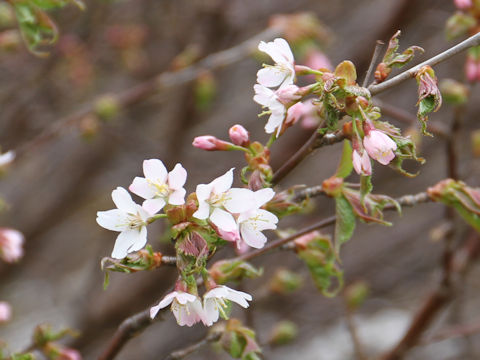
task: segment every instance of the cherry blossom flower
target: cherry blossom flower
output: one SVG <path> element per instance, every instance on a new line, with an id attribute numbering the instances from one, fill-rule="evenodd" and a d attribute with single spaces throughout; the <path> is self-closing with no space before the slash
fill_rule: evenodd
<path id="1" fill-rule="evenodd" d="M 12 314 L 12 310 L 10 304 L 6 302 L 2 301 L 0 301 L 0 324 L 3 323 L 8 322 L 11 318 Z"/>
<path id="2" fill-rule="evenodd" d="M 112 193 L 112 199 L 118 209 L 97 212 L 97 216 L 96 220 L 99 225 L 109 230 L 120 232 L 116 240 L 112 254 L 112 258 L 120 259 L 124 258 L 128 253 L 140 250 L 145 246 L 147 239 L 147 228 L 146 230 L 147 221 L 150 215 L 147 211 L 133 201 L 129 193 L 123 187 L 118 187 Z"/>
<path id="3" fill-rule="evenodd" d="M 367 152 L 370 157 L 376 160 L 383 165 L 388 165 L 395 156 L 394 152 L 397 148 L 397 144 L 387 135 L 383 131 L 375 130 L 370 130 L 363 140 L 363 144 Z"/>
<path id="4" fill-rule="evenodd" d="M 197 198 L 199 205 L 198 209 L 193 215 L 193 217 L 203 220 L 208 218 L 212 223 L 220 229 L 226 232 L 234 231 L 238 228 L 232 213 L 240 213 L 246 211 L 255 206 L 254 196 L 252 190 L 241 188 L 231 188 L 233 181 L 233 167 L 223 175 L 217 178 L 208 184 L 199 184 L 196 189 Z"/>
<path id="5" fill-rule="evenodd" d="M 192 143 L 193 146 L 200 149 L 210 151 L 225 151 L 232 150 L 232 144 L 228 142 L 219 139 L 213 136 L 208 135 L 201 136 L 195 137 Z"/>
<path id="6" fill-rule="evenodd" d="M 203 305 L 205 317 L 205 325 L 210 326 L 218 320 L 220 314 L 227 319 L 227 315 L 225 311 L 228 306 L 227 301 L 232 301 L 238 304 L 244 308 L 250 307 L 247 301 L 251 301 L 252 297 L 250 294 L 232 289 L 222 285 L 214 288 L 204 294 L 203 299 L 204 305 Z"/>
<path id="7" fill-rule="evenodd" d="M 187 191 L 183 187 L 186 181 L 187 173 L 181 164 L 176 164 L 173 170 L 168 173 L 162 161 L 155 159 L 152 159 L 143 161 L 143 169 L 145 177 L 136 177 L 128 188 L 131 192 L 145 199 L 142 206 L 147 211 L 152 215 L 158 212 L 168 203 L 172 205 L 183 205 L 185 202 L 184 198 Z"/>
<path id="8" fill-rule="evenodd" d="M 284 119 L 285 119 L 286 109 L 285 105 L 280 101 L 274 91 L 262 85 L 257 84 L 253 86 L 255 91 L 254 101 L 263 106 L 269 108 L 270 116 L 265 127 L 266 133 L 270 134 L 277 131 L 277 137 L 281 129 Z"/>
<path id="9" fill-rule="evenodd" d="M 182 326 L 186 325 L 190 327 L 194 324 L 200 321 L 206 323 L 205 314 L 202 305 L 198 296 L 182 291 L 173 291 L 165 296 L 158 304 L 150 309 L 150 316 L 153 320 L 161 308 L 162 309 L 171 304 L 171 309 L 179 325 Z"/>
<path id="10" fill-rule="evenodd" d="M 256 207 L 240 214 L 238 217 L 237 221 L 242 241 L 252 248 L 262 248 L 267 240 L 266 236 L 260 231 L 267 230 L 271 230 L 276 229 L 276 225 L 278 222 L 278 217 L 266 210 L 260 209 L 260 208 L 274 197 L 275 193 L 271 188 L 266 188 L 254 192 Z M 238 249 L 241 249 L 243 244 L 237 240 L 237 245 Z"/>
<path id="11" fill-rule="evenodd" d="M 356 172 L 360 175 L 366 175 L 368 176 L 372 174 L 371 162 L 369 157 L 366 151 L 363 151 L 362 155 L 356 150 L 354 150 L 352 154 L 353 166 Z"/>
<path id="12" fill-rule="evenodd" d="M 257 82 L 262 85 L 268 87 L 276 87 L 280 85 L 282 87 L 293 83 L 295 76 L 294 59 L 293 54 L 286 40 L 277 37 L 274 41 L 266 43 L 261 41 L 258 47 L 259 50 L 269 55 L 275 63 L 275 65 L 263 65 L 266 66 L 257 72 Z"/>
<path id="13" fill-rule="evenodd" d="M 305 61 L 305 65 L 314 70 L 323 69 L 333 70 L 333 67 L 328 57 L 321 51 L 317 50 L 314 50 L 309 52 Z"/>
<path id="14" fill-rule="evenodd" d="M 23 255 L 23 249 L 24 237 L 22 233 L 14 229 L 6 228 L 0 228 L 0 258 L 9 263 L 13 263 L 19 260 Z"/>
<path id="15" fill-rule="evenodd" d="M 473 6 L 472 0 L 454 0 L 454 2 L 457 8 L 462 9 L 460 10 L 465 10 Z"/>

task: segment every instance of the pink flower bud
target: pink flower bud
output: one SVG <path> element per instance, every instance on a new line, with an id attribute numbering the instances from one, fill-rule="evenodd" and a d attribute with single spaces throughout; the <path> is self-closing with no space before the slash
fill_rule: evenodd
<path id="1" fill-rule="evenodd" d="M 309 52 L 305 61 L 305 64 L 310 68 L 315 70 L 322 69 L 326 69 L 330 70 L 334 69 L 330 61 L 326 55 L 323 52 L 316 50 Z"/>
<path id="2" fill-rule="evenodd" d="M 288 104 L 301 98 L 301 95 L 297 92 L 299 92 L 299 87 L 295 85 L 291 84 L 293 85 L 289 85 L 281 87 L 279 89 L 275 91 L 275 95 L 277 96 L 278 101 L 279 101 L 284 104 Z"/>
<path id="3" fill-rule="evenodd" d="M 480 77 L 478 65 L 473 57 L 469 56 L 468 56 L 466 60 L 465 67 L 465 73 L 466 77 L 469 82 L 474 82 L 476 81 L 478 77 Z"/>
<path id="4" fill-rule="evenodd" d="M 288 127 L 294 125 L 305 113 L 308 109 L 308 107 L 304 104 L 302 102 L 298 102 L 290 107 L 287 112 L 286 121 L 285 119 L 284 125 Z"/>
<path id="5" fill-rule="evenodd" d="M 454 0 L 455 5 L 458 9 L 465 10 L 473 6 L 472 1 L 473 0 Z"/>
<path id="6" fill-rule="evenodd" d="M 23 248 L 24 238 L 23 234 L 16 230 L 7 228 L 0 228 L 0 256 L 5 262 L 12 263 L 18 261 L 23 255 Z"/>
<path id="7" fill-rule="evenodd" d="M 191 144 L 195 147 L 205 150 L 209 151 L 226 150 L 231 150 L 231 148 L 233 144 L 220 140 L 213 136 L 207 135 L 203 136 L 195 137 L 193 143 Z"/>
<path id="8" fill-rule="evenodd" d="M 232 126 L 229 130 L 229 136 L 231 140 L 235 145 L 240 146 L 248 146 L 250 141 L 249 140 L 249 132 L 242 126 L 237 124 L 237 125 Z"/>
<path id="9" fill-rule="evenodd" d="M 366 151 L 363 151 L 363 153 L 361 156 L 357 150 L 354 150 L 352 156 L 353 166 L 356 172 L 360 175 L 365 175 L 369 176 L 372 172 L 371 163 L 370 159 Z"/>
<path id="10" fill-rule="evenodd" d="M 3 323 L 8 322 L 11 318 L 12 311 L 10 306 L 9 303 L 5 302 L 1 301 L 3 302 L 0 302 L 0 324 Z"/>
<path id="11" fill-rule="evenodd" d="M 238 230 L 227 231 L 223 230 L 220 228 L 216 227 L 216 231 L 221 238 L 227 241 L 234 242 L 238 242 L 241 240 L 240 235 Z"/>
<path id="12" fill-rule="evenodd" d="M 69 348 L 62 348 L 59 353 L 58 357 L 55 359 L 60 360 L 82 360 L 82 356 L 81 355 L 77 350 Z"/>
<path id="13" fill-rule="evenodd" d="M 370 130 L 363 140 L 363 144 L 365 149 L 370 157 L 385 165 L 389 164 L 391 160 L 396 156 L 393 151 L 397 149 L 396 143 L 387 135 L 381 131 L 377 130 Z"/>

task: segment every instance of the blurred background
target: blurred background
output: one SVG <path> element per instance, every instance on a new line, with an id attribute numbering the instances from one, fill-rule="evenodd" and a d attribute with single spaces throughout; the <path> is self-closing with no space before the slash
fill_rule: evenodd
<path id="1" fill-rule="evenodd" d="M 34 56 L 22 46 L 0 54 L 0 141 L 3 150 L 18 149 L 19 159 L 0 183 L 0 192 L 10 208 L 0 216 L 0 225 L 18 229 L 26 235 L 25 256 L 17 265 L 0 264 L 0 299 L 11 303 L 14 314 L 12 322 L 0 326 L 0 337 L 15 351 L 28 346 L 33 327 L 41 323 L 77 329 L 82 335 L 68 344 L 79 349 L 85 359 L 96 359 L 123 319 L 157 302 L 177 276 L 174 267 L 129 275 L 112 273 L 108 289 L 104 291 L 100 260 L 111 253 L 116 235 L 99 227 L 95 222 L 96 212 L 113 208 L 110 192 L 118 186 L 127 187 L 135 176 L 142 176 L 142 160 L 159 157 L 170 170 L 179 161 L 188 170 L 187 191 L 193 191 L 198 183 L 207 183 L 233 166 L 239 170 L 244 164 L 240 153 L 205 152 L 190 146 L 194 136 L 210 134 L 226 140 L 229 127 L 237 123 L 245 126 L 256 140 L 266 141 L 265 119 L 256 117 L 261 107 L 252 100 L 257 71 L 265 59 L 240 52 L 232 64 L 201 72 L 193 81 L 164 81 L 159 92 L 148 91 L 157 75 L 178 70 L 213 53 L 235 46 L 267 29 L 273 15 L 310 11 L 328 28 L 317 44 L 334 65 L 347 58 L 355 63 L 360 80 L 364 77 L 377 39 L 386 41 L 401 28 L 400 49 L 417 44 L 427 51 L 414 59 L 415 64 L 453 45 L 445 39 L 444 25 L 455 9 L 451 0 L 394 1 L 374 0 L 254 0 L 87 0 L 84 13 L 73 6 L 52 13 L 62 34 L 46 59 Z M 365 281 L 371 290 L 356 319 L 359 336 L 370 354 L 389 348 L 401 336 L 412 314 L 434 284 L 443 244 L 432 240 L 431 230 L 442 223 L 444 208 L 433 203 L 405 209 L 403 215 L 387 214 L 394 227 L 359 224 L 351 241 L 343 249 L 342 260 L 347 284 L 359 280 Z M 254 302 L 247 314 L 236 308 L 234 314 L 254 326 L 267 359 L 352 359 L 353 349 L 345 321 L 345 307 L 341 296 L 328 300 L 317 291 L 304 264 L 291 252 L 276 252 L 253 262 L 265 268 L 263 277 L 244 283 L 243 290 L 254 294 Z M 387 167 L 374 166 L 374 192 L 397 196 L 419 192 L 446 177 L 444 142 L 437 138 L 423 138 L 421 153 L 428 161 L 422 166 L 408 162 L 407 169 L 421 172 L 415 179 L 404 178 Z M 207 330 L 202 326 L 179 327 L 170 312 L 127 344 L 117 359 L 161 359 L 172 351 L 203 337 Z M 295 184 L 316 185 L 334 173 L 342 145 L 324 148 L 308 158 L 277 187 L 283 189 Z M 460 323 L 477 316 L 480 272 L 477 265 L 462 281 L 455 300 L 440 316 L 432 331 L 450 323 Z M 480 353 L 479 336 L 475 336 L 414 348 L 407 359 L 477 359 Z M 478 186 L 478 160 L 471 159 L 470 132 L 477 127 L 480 102 L 469 102 L 459 144 L 460 172 L 470 185 Z M 272 165 L 276 170 L 313 132 L 297 124 L 272 147 Z M 279 268 L 289 268 L 304 277 L 302 289 L 290 294 L 269 294 L 270 279 Z M 417 91 L 414 80 L 378 96 L 385 102 L 416 114 Z M 279 223 L 281 228 L 304 226 L 334 213 L 332 200 L 324 197 L 313 200 L 315 207 L 307 216 L 295 216 Z M 272 328 L 281 320 L 293 321 L 298 327 L 298 339 L 285 347 L 266 346 Z M 437 77 L 463 79 L 464 53 L 435 67 Z M 155 223 L 149 234 L 149 243 L 166 254 L 174 254 L 170 242 L 161 241 L 162 225 Z M 446 105 L 429 119 L 444 126 L 452 122 L 453 110 Z M 206 348 L 191 359 L 229 359 L 228 355 Z M 115 107 L 115 94 L 129 95 L 128 106 Z M 309 55 L 297 48 L 296 63 L 304 63 Z M 385 116 L 390 121 L 406 130 L 407 126 Z M 473 90 L 472 99 L 478 99 L 478 88 Z"/>

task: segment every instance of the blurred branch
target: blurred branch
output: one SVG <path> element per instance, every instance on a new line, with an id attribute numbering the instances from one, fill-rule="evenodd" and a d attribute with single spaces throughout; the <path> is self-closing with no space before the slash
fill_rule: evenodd
<path id="1" fill-rule="evenodd" d="M 464 337 L 475 334 L 480 332 L 480 318 L 474 322 L 467 324 L 457 325 L 448 327 L 439 331 L 434 335 L 428 338 L 421 340 L 418 344 L 422 346 L 454 338 Z"/>
<path id="2" fill-rule="evenodd" d="M 147 99 L 153 95 L 177 86 L 186 84 L 194 80 L 204 71 L 217 69 L 231 65 L 243 59 L 254 52 L 260 40 L 269 40 L 281 34 L 281 31 L 276 28 L 267 28 L 267 29 L 237 45 L 228 49 L 212 54 L 195 64 L 178 71 L 170 71 L 164 72 L 146 81 L 121 92 L 114 94 L 109 93 L 97 96 L 97 99 L 107 96 L 112 97 L 121 109 L 134 105 Z M 56 138 L 65 129 L 74 125 L 88 115 L 95 112 L 96 101 L 83 105 L 80 109 L 69 115 L 55 122 L 31 140 L 17 148 L 16 152 L 17 156 L 17 160 L 35 150 L 40 145 Z"/>
<path id="3" fill-rule="evenodd" d="M 177 360 L 182 359 L 194 352 L 198 350 L 202 347 L 208 344 L 219 340 L 222 334 L 221 332 L 210 332 L 204 338 L 197 342 L 191 345 L 179 350 L 174 351 L 167 356 L 164 360 Z"/>
<path id="4" fill-rule="evenodd" d="M 378 40 L 377 39 L 376 43 L 372 57 L 364 80 L 362 84 L 363 88 L 367 86 L 370 79 L 375 68 L 375 66 L 380 55 L 380 53 L 384 44 L 382 41 Z"/>
<path id="5" fill-rule="evenodd" d="M 368 90 L 370 91 L 371 95 L 375 95 L 396 86 L 409 79 L 414 77 L 419 69 L 426 65 L 433 66 L 446 60 L 461 52 L 466 50 L 471 47 L 480 45 L 480 33 L 477 33 L 460 43 L 433 57 L 403 72 L 389 80 L 379 84 L 375 84 L 368 86 Z"/>
<path id="6" fill-rule="evenodd" d="M 407 352 L 409 350 L 420 342 L 420 338 L 423 333 L 428 327 L 435 317 L 444 306 L 448 304 L 454 295 L 454 288 L 451 280 L 453 274 L 464 274 L 477 257 L 480 250 L 480 240 L 478 235 L 473 230 L 471 236 L 465 241 L 464 245 L 455 251 L 450 258 L 449 262 L 444 261 L 442 277 L 436 287 L 427 298 L 421 307 L 415 315 L 407 331 L 400 341 L 389 351 L 380 357 L 381 360 L 401 360 Z"/>

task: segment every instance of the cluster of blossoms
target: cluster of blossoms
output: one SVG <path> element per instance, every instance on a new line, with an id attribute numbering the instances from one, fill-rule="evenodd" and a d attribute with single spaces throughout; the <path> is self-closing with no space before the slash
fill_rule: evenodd
<path id="1" fill-rule="evenodd" d="M 233 168 L 208 184 L 198 184 L 195 193 L 188 196 L 185 202 L 186 191 L 184 187 L 188 172 L 178 163 L 170 173 L 159 159 L 144 160 L 143 167 L 144 177 L 136 177 L 128 188 L 131 192 L 145 199 L 141 205 L 135 203 L 126 189 L 119 187 L 112 192 L 112 197 L 117 209 L 97 212 L 97 223 L 106 229 L 119 232 L 112 254 L 114 259 L 123 259 L 130 253 L 142 249 L 147 243 L 147 225 L 162 217 L 170 218 L 173 226 L 181 229 L 175 239 L 180 244 L 185 243 L 189 244 L 177 248 L 177 256 L 187 255 L 197 257 L 191 261 L 198 264 L 197 258 L 205 259 L 208 254 L 211 240 L 209 236 L 202 237 L 203 229 L 208 233 L 212 231 L 222 240 L 235 243 L 238 250 L 245 251 L 248 247 L 259 248 L 263 247 L 267 239 L 262 230 L 275 229 L 279 218 L 261 208 L 276 195 L 270 187 L 255 191 L 245 188 L 232 188 L 233 180 Z M 219 313 L 225 315 L 226 301 L 233 301 L 244 307 L 248 306 L 247 300 L 252 300 L 250 295 L 236 291 L 225 286 L 217 286 L 211 279 L 207 278 L 206 285 L 209 291 L 204 295 L 203 306 L 196 294 L 197 290 L 187 286 L 185 281 L 179 280 L 176 290 L 164 298 L 156 307 L 152 308 L 152 318 L 162 308 L 170 304 L 179 324 L 189 326 L 201 320 L 205 325 L 211 325 L 218 319 Z M 206 247 L 207 251 L 190 252 L 184 249 Z M 178 221 L 178 210 L 190 214 Z M 166 214 L 158 214 L 163 208 Z"/>

